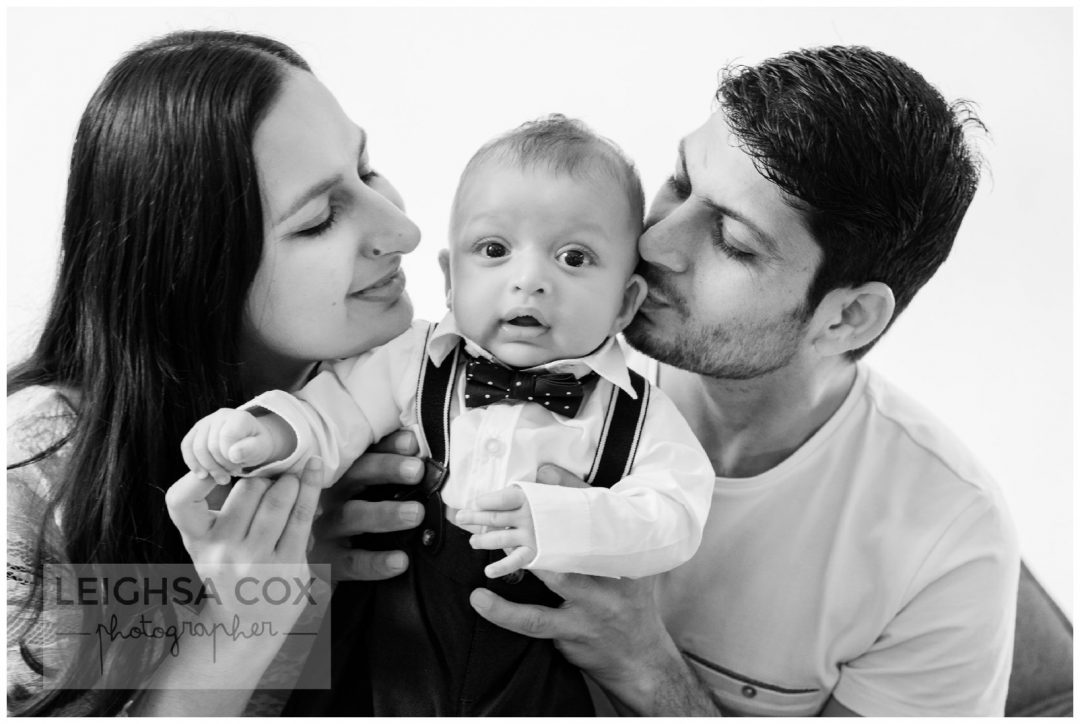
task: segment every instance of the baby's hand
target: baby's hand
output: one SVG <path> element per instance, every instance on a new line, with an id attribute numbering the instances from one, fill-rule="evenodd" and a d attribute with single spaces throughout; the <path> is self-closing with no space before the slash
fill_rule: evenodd
<path id="1" fill-rule="evenodd" d="M 456 522 L 462 525 L 480 525 L 498 529 L 472 535 L 470 545 L 475 549 L 495 550 L 507 549 L 507 556 L 487 566 L 484 573 L 490 578 L 497 578 L 521 569 L 535 558 L 537 546 L 531 513 L 527 499 L 522 490 L 514 485 L 479 496 L 472 504 L 471 508 L 463 509 L 458 512 Z"/>
<path id="2" fill-rule="evenodd" d="M 182 440 L 181 447 L 185 463 L 197 477 L 204 478 L 209 474 L 219 484 L 228 483 L 232 475 L 241 473 L 244 468 L 257 466 L 269 460 L 273 455 L 274 442 L 272 433 L 263 419 L 257 417 L 246 411 L 223 408 L 205 417 L 197 423 Z"/>

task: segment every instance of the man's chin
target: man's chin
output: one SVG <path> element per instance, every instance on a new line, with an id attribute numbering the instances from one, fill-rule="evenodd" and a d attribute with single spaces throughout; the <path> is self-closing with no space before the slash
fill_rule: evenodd
<path id="1" fill-rule="evenodd" d="M 670 347 L 661 340 L 657 338 L 656 331 L 644 316 L 639 314 L 623 332 L 624 338 L 631 348 L 649 357 L 665 362 L 670 355 Z"/>

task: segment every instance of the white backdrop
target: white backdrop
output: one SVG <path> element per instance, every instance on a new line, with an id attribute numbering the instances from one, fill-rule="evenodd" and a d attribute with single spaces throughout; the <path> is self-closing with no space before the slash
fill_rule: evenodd
<path id="1" fill-rule="evenodd" d="M 78 116 L 104 73 L 126 49 L 152 36 L 180 28 L 229 28 L 273 35 L 296 48 L 370 136 L 373 165 L 395 182 L 426 238 L 405 264 L 418 315 L 440 316 L 444 304 L 434 255 L 442 245 L 456 175 L 474 149 L 491 135 L 544 113 L 560 112 L 581 118 L 620 144 L 639 164 L 649 197 L 673 167 L 677 140 L 710 114 L 718 70 L 729 61 L 754 62 L 796 47 L 839 43 L 864 44 L 896 55 L 924 74 L 948 97 L 974 99 L 993 135 L 979 145 L 990 166 L 948 261 L 868 359 L 933 409 L 970 445 L 1000 481 L 1017 522 L 1024 558 L 1070 615 L 1072 606 L 1072 118 L 1072 9 L 708 8 L 637 8 L 372 8 L 8 9 L 7 39 L 7 363 L 25 355 L 39 327 L 55 269 L 68 158 Z"/>

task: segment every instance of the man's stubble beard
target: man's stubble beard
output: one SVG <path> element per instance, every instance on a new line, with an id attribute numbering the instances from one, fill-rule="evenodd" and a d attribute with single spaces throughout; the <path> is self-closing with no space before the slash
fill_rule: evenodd
<path id="1" fill-rule="evenodd" d="M 681 321 L 667 339 L 647 321 L 648 313 L 636 317 L 623 333 L 627 341 L 636 350 L 663 363 L 698 374 L 719 379 L 746 380 L 763 376 L 785 367 L 797 353 L 809 321 L 805 304 L 779 318 L 748 325 L 733 324 L 705 326 L 690 324 L 691 318 L 682 300 L 676 300 L 669 308 L 676 312 Z"/>

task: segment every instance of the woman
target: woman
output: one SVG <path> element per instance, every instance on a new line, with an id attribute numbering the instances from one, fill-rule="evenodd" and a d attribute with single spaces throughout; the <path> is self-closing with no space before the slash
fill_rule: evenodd
<path id="1" fill-rule="evenodd" d="M 177 527 L 170 523 L 164 493 L 184 471 L 178 443 L 193 422 L 219 406 L 237 404 L 266 389 L 298 387 L 318 360 L 357 354 L 403 332 L 412 315 L 398 264 L 418 243 L 419 231 L 402 213 L 400 196 L 370 165 L 365 138 L 297 54 L 275 40 L 229 32 L 179 32 L 148 43 L 127 54 L 108 74 L 83 113 L 72 156 L 63 230 L 60 275 L 45 329 L 31 357 L 9 373 L 9 708 L 17 714 L 117 714 L 134 699 L 131 713 L 239 713 L 281 638 L 257 637 L 229 649 L 239 665 L 229 683 L 238 691 L 182 696 L 203 684 L 198 641 L 158 666 L 162 652 L 115 661 L 115 683 L 134 673 L 140 685 L 90 691 L 41 687 L 44 659 L 68 671 L 89 652 L 56 637 L 41 614 L 41 570 L 47 562 L 121 564 L 147 571 L 152 565 L 192 562 L 200 573 L 222 562 L 303 565 L 318 490 L 293 478 L 236 484 L 218 514 L 207 509 L 208 483 L 184 477 L 169 494 Z M 287 630 L 293 621 L 286 616 L 275 622 Z"/>

